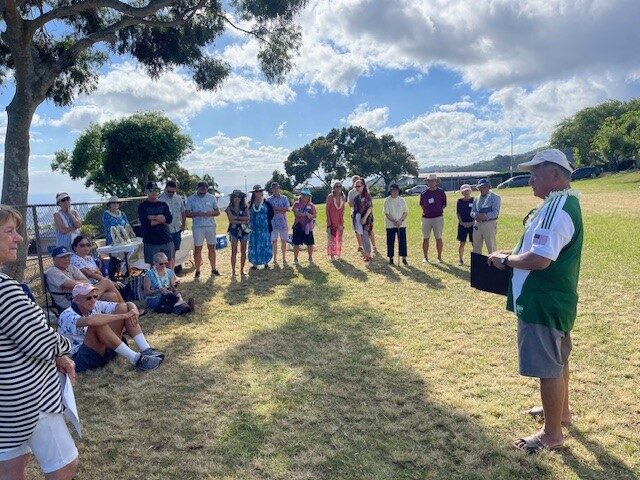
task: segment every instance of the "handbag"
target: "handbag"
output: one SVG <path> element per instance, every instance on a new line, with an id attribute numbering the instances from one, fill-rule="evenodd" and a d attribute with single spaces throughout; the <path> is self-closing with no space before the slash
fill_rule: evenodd
<path id="1" fill-rule="evenodd" d="M 170 294 L 162 294 L 161 302 L 154 310 L 154 312 L 159 313 L 173 313 L 173 309 L 178 301 L 178 296 L 172 293 Z"/>

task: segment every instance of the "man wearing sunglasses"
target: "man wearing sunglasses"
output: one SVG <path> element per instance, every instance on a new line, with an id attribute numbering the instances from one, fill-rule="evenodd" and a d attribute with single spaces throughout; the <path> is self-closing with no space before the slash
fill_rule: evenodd
<path id="1" fill-rule="evenodd" d="M 169 228 L 174 245 L 175 252 L 179 250 L 181 245 L 181 234 L 185 227 L 186 219 L 186 210 L 185 201 L 183 197 L 177 193 L 177 185 L 175 181 L 169 179 L 165 186 L 164 192 L 159 196 L 158 200 L 167 204 L 173 218 L 172 222 L 169 224 Z M 174 259 L 169 261 L 169 268 L 174 269 Z"/>
<path id="2" fill-rule="evenodd" d="M 155 254 L 159 252 L 163 252 L 171 262 L 174 259 L 175 249 L 169 226 L 174 220 L 168 205 L 164 202 L 159 200 L 160 190 L 156 182 L 148 182 L 145 187 L 147 195 L 147 200 L 141 203 L 138 207 L 138 215 L 142 228 L 143 234 L 144 256 L 145 262 L 151 265 Z"/>
<path id="3" fill-rule="evenodd" d="M 149 345 L 138 321 L 139 313 L 134 303 L 119 303 L 99 301 L 96 288 L 87 282 L 74 286 L 72 293 L 73 300 L 71 306 L 62 312 L 59 318 L 59 333 L 70 339 L 72 357 L 76 365 L 76 372 L 99 369 L 105 366 L 119 355 L 125 357 L 137 371 L 150 371 L 156 369 L 163 361 L 164 355 Z M 121 340 L 125 331 L 132 338 L 141 352 L 136 352 Z"/>

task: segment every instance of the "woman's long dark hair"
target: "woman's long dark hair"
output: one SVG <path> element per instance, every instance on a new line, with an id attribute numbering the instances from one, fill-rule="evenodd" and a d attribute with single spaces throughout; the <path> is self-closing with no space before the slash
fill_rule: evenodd
<path id="1" fill-rule="evenodd" d="M 246 197 L 243 195 L 232 195 L 230 199 L 229 207 L 232 208 L 234 207 L 234 198 L 240 198 L 239 207 L 241 211 L 243 210 L 247 210 Z"/>
<path id="2" fill-rule="evenodd" d="M 360 194 L 361 195 L 365 198 L 371 198 L 371 196 L 366 183 L 364 180 L 361 179 L 357 181 L 360 182 L 361 182 L 363 186 L 362 191 Z"/>
<path id="3" fill-rule="evenodd" d="M 255 199 L 255 193 L 257 192 L 252 192 L 251 195 L 250 201 L 248 206 L 249 208 L 253 206 Z M 264 191 L 262 191 L 263 195 L 263 200 L 264 198 Z"/>

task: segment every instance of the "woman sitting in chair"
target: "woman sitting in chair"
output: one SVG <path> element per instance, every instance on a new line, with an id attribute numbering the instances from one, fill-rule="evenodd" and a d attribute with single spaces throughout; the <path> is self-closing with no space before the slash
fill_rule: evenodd
<path id="1" fill-rule="evenodd" d="M 82 235 L 78 235 L 72 242 L 72 249 L 74 253 L 71 257 L 71 264 L 80 270 L 92 284 L 95 284 L 106 278 L 103 275 L 94 258 L 91 254 L 92 243 L 88 238 Z M 122 283 L 118 281 L 113 282 L 118 289 L 121 290 L 126 286 Z"/>

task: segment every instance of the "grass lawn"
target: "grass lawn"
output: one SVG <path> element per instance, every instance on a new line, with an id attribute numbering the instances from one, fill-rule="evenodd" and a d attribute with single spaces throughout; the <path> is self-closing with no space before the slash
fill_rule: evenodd
<path id="1" fill-rule="evenodd" d="M 332 264 L 326 258 L 324 207 L 319 208 L 315 265 L 301 264 L 254 272 L 245 280 L 230 279 L 229 248 L 219 251 L 218 265 L 223 277 L 209 278 L 208 267 L 198 282 L 189 271 L 183 277 L 183 292 L 196 297 L 199 309 L 194 316 L 147 315 L 142 320 L 150 342 L 168 356 L 158 371 L 148 374 L 136 373 L 121 359 L 102 371 L 81 375 L 76 391 L 85 435 L 78 443 L 81 458 L 78 479 L 544 479 L 628 479 L 640 477 L 640 330 L 638 326 L 640 267 L 640 172 L 576 182 L 573 187 L 581 191 L 585 228 L 579 311 L 573 338 L 571 397 L 576 422 L 566 432 L 565 450 L 527 457 L 510 446 L 515 437 L 532 433 L 539 425 L 521 411 L 539 403 L 536 381 L 517 375 L 514 315 L 504 309 L 504 298 L 475 291 L 468 286 L 469 268 L 457 266 L 455 194 L 450 193 L 446 219 L 444 264 L 421 265 L 419 197 L 409 197 L 409 268 L 387 264 L 381 199 L 375 205 L 377 245 L 381 253 L 366 267 L 356 253 L 353 235 L 346 236 L 344 261 Z M 522 233 L 522 217 L 538 203 L 528 188 L 497 191 L 503 198 L 498 237 L 499 248 L 511 248 Z M 40 478 L 32 461 L 29 478 Z M 226 221 L 220 220 L 218 230 L 226 231 Z"/>

